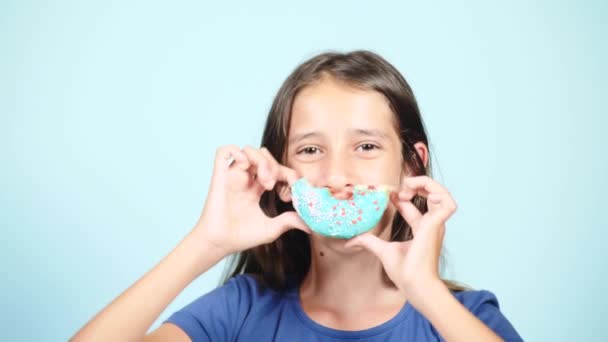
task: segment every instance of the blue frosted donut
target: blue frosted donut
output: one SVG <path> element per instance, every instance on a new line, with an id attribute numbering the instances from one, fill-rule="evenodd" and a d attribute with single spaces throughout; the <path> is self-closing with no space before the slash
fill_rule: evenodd
<path id="1" fill-rule="evenodd" d="M 389 191 L 384 188 L 378 188 L 359 185 L 355 186 L 352 198 L 341 200 L 334 198 L 326 187 L 313 187 L 305 178 L 299 178 L 291 187 L 293 205 L 299 215 L 303 220 L 313 231 L 325 236 L 348 239 L 368 231 L 375 227 L 381 218 L 387 206 L 389 199 Z"/>

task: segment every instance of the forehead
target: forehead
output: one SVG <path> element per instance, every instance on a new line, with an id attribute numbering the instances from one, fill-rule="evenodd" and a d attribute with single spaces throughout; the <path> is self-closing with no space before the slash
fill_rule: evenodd
<path id="1" fill-rule="evenodd" d="M 324 128 L 333 130 L 340 129 L 372 129 L 389 130 L 394 128 L 394 115 L 385 96 L 377 91 L 359 88 L 330 78 L 325 78 L 304 88 L 296 95 L 292 108 L 290 130 L 290 134 L 299 129 L 317 129 L 321 130 Z"/>

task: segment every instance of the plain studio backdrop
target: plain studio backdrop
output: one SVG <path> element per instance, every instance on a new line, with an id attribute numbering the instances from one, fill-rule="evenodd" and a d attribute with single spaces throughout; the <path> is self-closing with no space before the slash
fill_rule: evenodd
<path id="1" fill-rule="evenodd" d="M 608 207 L 606 197 L 608 168 L 606 126 L 608 3 L 604 1 L 427 2 L 343 1 L 208 3 L 201 1 L 152 2 L 148 1 L 4 1 L 0 5 L 0 208 L 2 277 L 1 286 L 1 341 L 66 340 L 88 320 L 164 257 L 196 223 L 207 193 L 215 150 L 222 144 L 258 145 L 272 99 L 282 82 L 299 63 L 325 50 L 369 49 L 382 55 L 402 72 L 415 92 L 430 135 L 435 178 L 451 191 L 460 208 L 447 224 L 448 266 L 444 275 L 497 294 L 502 310 L 526 341 L 607 341 L 608 296 L 606 292 Z M 217 286 L 224 261 L 189 285 L 154 323 L 153 330 L 172 313 Z"/>

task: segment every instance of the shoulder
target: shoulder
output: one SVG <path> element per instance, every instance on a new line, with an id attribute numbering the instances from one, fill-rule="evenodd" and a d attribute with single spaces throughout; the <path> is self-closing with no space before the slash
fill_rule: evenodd
<path id="1" fill-rule="evenodd" d="M 198 303 L 207 307 L 214 307 L 223 310 L 231 310 L 226 313 L 235 313 L 247 311 L 249 307 L 257 305 L 260 302 L 273 298 L 273 291 L 264 287 L 257 279 L 255 275 L 247 274 L 239 274 L 229 279 L 224 283 L 207 293 L 201 296 Z"/>
<path id="2" fill-rule="evenodd" d="M 452 291 L 452 293 L 460 303 L 479 318 L 483 320 L 490 319 L 494 316 L 498 316 L 502 315 L 498 298 L 492 291 L 483 289 L 479 290 Z"/>
<path id="3" fill-rule="evenodd" d="M 237 275 L 218 287 L 200 296 L 179 310 L 173 313 L 164 323 L 173 323 L 186 332 L 193 341 L 204 340 L 231 340 L 251 311 L 251 307 L 256 307 L 266 294 L 252 275 Z"/>
<path id="4" fill-rule="evenodd" d="M 258 279 L 258 275 L 250 274 L 240 274 L 231 278 L 222 286 L 216 289 L 216 291 L 226 293 L 235 294 L 235 293 L 247 298 L 258 300 L 265 298 L 273 298 L 278 296 L 282 296 L 284 292 L 275 290 L 263 285 L 262 281 Z"/>
<path id="5" fill-rule="evenodd" d="M 199 317 L 212 316 L 217 319 L 220 317 L 235 321 L 242 320 L 247 315 L 252 313 L 252 308 L 256 309 L 262 306 L 275 304 L 284 299 L 285 294 L 263 286 L 261 282 L 257 279 L 255 275 L 247 274 L 241 274 L 228 279 L 225 283 L 202 295 L 181 310 L 194 316 Z"/>
<path id="6" fill-rule="evenodd" d="M 490 290 L 481 289 L 481 290 L 452 291 L 453 295 L 472 313 L 506 341 L 522 341 L 522 339 L 516 331 L 512 324 L 501 310 L 497 296 Z"/>
<path id="7" fill-rule="evenodd" d="M 214 305 L 224 305 L 230 302 L 239 302 L 249 297 L 256 292 L 256 282 L 252 277 L 245 275 L 238 275 L 231 278 L 221 285 L 202 295 L 189 306 L 193 307 L 204 305 L 208 307 Z"/>
<path id="8" fill-rule="evenodd" d="M 471 311 L 480 309 L 484 306 L 491 306 L 499 308 L 500 306 L 497 296 L 492 292 L 488 290 L 483 289 L 479 290 L 471 290 L 457 291 L 451 291 L 454 296 L 466 307 Z"/>
<path id="9" fill-rule="evenodd" d="M 239 294 L 245 296 L 253 296 L 262 294 L 266 292 L 264 288 L 254 275 L 250 274 L 240 274 L 230 278 L 212 290 L 202 296 L 216 296 L 220 297 L 222 296 Z"/>

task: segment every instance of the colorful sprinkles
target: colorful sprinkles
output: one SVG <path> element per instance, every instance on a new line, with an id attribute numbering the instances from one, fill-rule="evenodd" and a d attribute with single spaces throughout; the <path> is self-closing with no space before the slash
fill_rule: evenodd
<path id="1" fill-rule="evenodd" d="M 347 239 L 363 233 L 370 230 L 376 226 L 385 210 L 389 200 L 389 188 L 363 185 L 356 185 L 350 200 L 340 200 L 333 197 L 327 188 L 318 188 L 314 187 L 302 177 L 291 186 L 293 206 L 302 218 L 313 231 L 326 236 Z"/>

